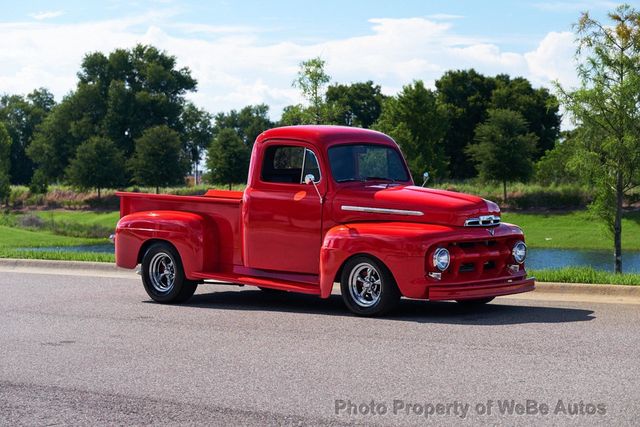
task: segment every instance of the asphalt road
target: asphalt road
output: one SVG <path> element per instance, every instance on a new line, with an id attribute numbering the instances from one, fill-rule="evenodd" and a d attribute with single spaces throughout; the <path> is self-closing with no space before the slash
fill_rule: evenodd
<path id="1" fill-rule="evenodd" d="M 210 424 L 215 425 L 465 424 L 552 425 L 638 425 L 640 418 L 640 306 L 634 305 L 502 299 L 476 311 L 465 311 L 453 303 L 403 302 L 398 313 L 383 319 L 356 318 L 348 313 L 337 294 L 328 300 L 294 294 L 272 295 L 253 289 L 204 284 L 186 306 L 164 306 L 149 302 L 137 276 L 96 277 L 1 272 L 0 277 L 0 425 Z M 515 400 L 538 414 L 509 414 L 502 401 Z M 578 414 L 568 415 L 576 407 Z"/>

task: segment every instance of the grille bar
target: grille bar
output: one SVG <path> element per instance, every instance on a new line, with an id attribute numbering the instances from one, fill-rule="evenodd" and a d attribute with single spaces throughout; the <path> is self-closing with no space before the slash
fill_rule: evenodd
<path id="1" fill-rule="evenodd" d="M 496 226 L 500 224 L 501 220 L 500 216 L 490 215 L 480 216 L 476 218 L 470 218 L 465 221 L 464 225 L 468 227 L 477 227 Z"/>

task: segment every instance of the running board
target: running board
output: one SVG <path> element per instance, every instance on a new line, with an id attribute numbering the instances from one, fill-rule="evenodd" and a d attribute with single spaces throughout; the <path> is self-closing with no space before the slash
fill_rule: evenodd
<path id="1" fill-rule="evenodd" d="M 215 280 L 225 282 L 230 282 L 236 284 L 250 285 L 287 291 L 309 294 L 316 295 L 320 295 L 320 286 L 290 281 L 259 277 L 230 273 L 196 272 L 191 274 L 193 278 L 205 280 Z"/>

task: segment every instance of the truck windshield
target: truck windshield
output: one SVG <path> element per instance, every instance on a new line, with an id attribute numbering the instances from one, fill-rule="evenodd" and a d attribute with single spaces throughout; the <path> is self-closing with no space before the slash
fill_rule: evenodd
<path id="1" fill-rule="evenodd" d="M 342 145 L 331 147 L 328 151 L 330 167 L 334 178 L 337 182 L 377 180 L 382 180 L 394 182 L 397 181 L 404 182 L 409 180 L 408 174 L 398 151 L 388 146 L 372 144 L 354 144 L 352 145 Z"/>

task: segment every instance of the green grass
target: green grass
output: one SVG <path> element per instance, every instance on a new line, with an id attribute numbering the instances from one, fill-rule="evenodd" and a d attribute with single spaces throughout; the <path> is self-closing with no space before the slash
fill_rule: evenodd
<path id="1" fill-rule="evenodd" d="M 49 211 L 41 211 L 34 213 L 45 222 L 53 222 L 72 223 L 82 225 L 82 226 L 93 227 L 97 226 L 112 230 L 115 230 L 116 223 L 119 219 L 119 211 L 105 212 L 100 212 L 81 210 L 83 211 L 69 210 L 53 210 Z"/>
<path id="2" fill-rule="evenodd" d="M 85 238 L 56 235 L 47 231 L 37 231 L 15 228 L 4 226 L 0 226 L 0 249 L 37 247 L 64 246 L 89 245 L 109 242 L 107 239 Z"/>
<path id="3" fill-rule="evenodd" d="M 591 249 L 613 249 L 613 238 L 607 233 L 604 225 L 598 219 L 594 219 L 587 211 L 575 211 L 567 213 L 524 213 L 502 212 L 503 221 L 518 225 L 524 230 L 527 244 L 529 247 L 548 248 Z M 627 213 L 623 220 L 623 231 L 622 242 L 623 250 L 640 250 L 640 212 Z"/>
<path id="4" fill-rule="evenodd" d="M 115 259 L 113 254 L 82 252 L 44 251 L 29 249 L 41 247 L 89 245 L 107 243 L 108 239 L 95 239 L 64 236 L 54 234 L 48 231 L 38 231 L 22 229 L 5 226 L 0 226 L 0 258 L 42 259 L 57 260 L 74 260 L 81 261 L 114 262 Z"/>
<path id="5" fill-rule="evenodd" d="M 115 263 L 115 256 L 112 254 L 103 253 L 81 252 L 44 251 L 8 249 L 0 248 L 0 258 L 36 259 L 53 260 L 79 261 L 90 262 L 102 262 Z"/>
<path id="6" fill-rule="evenodd" d="M 633 285 L 640 286 L 640 274 L 631 273 L 617 274 L 596 270 L 590 267 L 568 267 L 559 269 L 540 270 L 530 271 L 529 274 L 536 277 L 537 281 L 544 282 L 576 283 L 595 284 Z"/>

